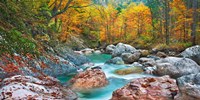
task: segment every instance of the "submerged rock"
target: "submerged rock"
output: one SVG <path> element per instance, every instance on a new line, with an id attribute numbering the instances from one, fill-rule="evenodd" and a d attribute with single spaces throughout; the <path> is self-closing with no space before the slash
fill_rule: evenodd
<path id="1" fill-rule="evenodd" d="M 124 62 L 121 57 L 115 57 L 111 59 L 106 62 L 108 64 L 115 64 L 120 65 L 124 64 Z"/>
<path id="2" fill-rule="evenodd" d="M 142 73 L 143 71 L 144 70 L 140 67 L 129 67 L 127 68 L 119 69 L 114 72 L 119 75 L 124 75 L 136 73 Z"/>
<path id="3" fill-rule="evenodd" d="M 200 66 L 200 45 L 198 45 L 188 48 L 180 54 L 182 57 L 186 57 L 191 59 L 198 63 Z"/>
<path id="4" fill-rule="evenodd" d="M 181 76 L 190 74 L 199 73 L 200 69 L 200 67 L 197 63 L 190 59 L 186 58 L 169 57 L 162 59 L 157 61 L 156 68 L 157 68 L 155 72 L 156 75 L 168 75 L 174 78 L 176 78 L 181 77 Z"/>
<path id="5" fill-rule="evenodd" d="M 200 100 L 200 73 L 196 74 L 194 74 L 183 76 L 177 79 L 177 82 L 180 90 L 180 94 L 178 96 L 176 100 Z"/>
<path id="6" fill-rule="evenodd" d="M 132 81 L 125 86 L 113 92 L 111 100 L 170 100 L 174 98 L 178 92 L 178 88 L 176 84 L 176 80 L 169 78 L 169 76 L 162 76 L 164 77 L 150 78 L 140 78 L 132 80 Z"/>
<path id="7" fill-rule="evenodd" d="M 72 84 L 71 87 L 74 91 L 83 91 L 96 88 L 102 87 L 107 85 L 108 83 L 108 81 L 107 81 L 105 73 L 100 69 L 96 69 L 96 68 L 94 69 L 89 69 L 83 72 L 81 72 L 71 79 L 70 82 Z"/>
<path id="8" fill-rule="evenodd" d="M 19 75 L 8 78 L 7 78 L 2 81 L 0 86 L 0 99 L 3 100 L 3 99 L 10 100 L 15 100 L 13 99 L 22 100 L 33 100 L 38 99 L 45 100 L 43 99 L 50 100 L 64 100 L 62 99 L 69 100 L 73 100 L 77 99 L 77 95 L 69 89 L 65 87 L 61 86 L 57 80 L 51 77 L 45 77 L 40 79 L 32 77 L 33 76 L 24 76 Z"/>

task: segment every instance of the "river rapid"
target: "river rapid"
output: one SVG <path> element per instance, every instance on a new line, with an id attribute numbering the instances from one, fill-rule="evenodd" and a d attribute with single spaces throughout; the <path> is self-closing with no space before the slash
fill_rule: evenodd
<path id="1" fill-rule="evenodd" d="M 92 54 L 87 56 L 91 61 L 91 62 L 95 64 L 95 66 L 100 66 L 106 75 L 107 79 L 108 79 L 109 83 L 107 86 L 100 88 L 93 89 L 89 91 L 85 91 L 80 93 L 81 92 L 77 92 L 79 99 L 77 100 L 109 100 L 112 96 L 113 91 L 114 91 L 126 85 L 130 80 L 136 78 L 149 77 L 151 76 L 152 78 L 152 75 L 144 74 L 136 74 L 122 75 L 118 75 L 113 72 L 116 70 L 126 68 L 129 66 L 127 65 L 123 65 L 105 64 L 105 62 L 110 59 L 111 59 L 111 55 L 105 54 Z M 74 75 L 70 75 L 66 76 L 61 76 L 57 78 L 63 83 L 66 82 L 71 79 Z"/>

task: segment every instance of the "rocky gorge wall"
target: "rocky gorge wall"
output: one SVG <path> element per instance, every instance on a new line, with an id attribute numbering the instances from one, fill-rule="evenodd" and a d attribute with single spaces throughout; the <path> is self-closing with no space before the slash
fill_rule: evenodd
<path id="1" fill-rule="evenodd" d="M 77 69 L 78 69 L 80 65 L 90 62 L 89 61 L 85 56 L 76 54 L 70 49 L 67 46 L 63 45 L 58 45 L 55 47 L 51 47 L 48 45 L 44 45 L 44 48 L 39 52 L 43 53 L 38 56 L 30 54 L 23 55 L 17 54 L 16 53 L 12 55 L 10 54 L 3 54 L 0 58 L 0 99 L 19 99 L 23 100 L 32 99 L 50 99 L 52 100 L 57 99 L 64 100 L 62 99 L 69 100 L 76 99 L 77 95 L 67 87 L 61 85 L 59 81 L 55 78 L 58 76 L 63 75 L 67 75 L 73 73 L 77 73 Z"/>

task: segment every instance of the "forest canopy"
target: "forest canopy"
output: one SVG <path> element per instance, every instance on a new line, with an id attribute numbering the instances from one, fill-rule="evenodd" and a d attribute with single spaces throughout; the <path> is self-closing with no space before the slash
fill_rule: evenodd
<path id="1" fill-rule="evenodd" d="M 0 28 L 1 32 L 0 37 L 1 49 L 1 53 L 6 51 L 11 52 L 36 52 L 38 48 L 37 41 L 44 41 L 46 42 L 57 41 L 65 43 L 71 41 L 76 37 L 84 41 L 83 43 L 91 47 L 97 47 L 104 44 L 113 44 L 121 42 L 128 43 L 142 48 L 155 46 L 160 44 L 168 46 L 174 45 L 187 46 L 198 44 L 200 44 L 200 23 L 200 0 L 128 0 L 27 0 L 4 0 L 0 2 Z M 14 40 L 10 42 L 11 36 Z M 17 44 L 21 44 L 19 48 Z M 28 47 L 29 49 L 24 49 Z"/>

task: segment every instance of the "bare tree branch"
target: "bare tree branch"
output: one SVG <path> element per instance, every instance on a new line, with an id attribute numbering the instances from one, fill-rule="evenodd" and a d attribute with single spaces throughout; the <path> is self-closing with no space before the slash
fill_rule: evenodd
<path id="1" fill-rule="evenodd" d="M 73 0 L 69 0 L 66 4 L 64 8 L 62 10 L 58 11 L 58 9 L 52 11 L 52 15 L 50 19 L 51 19 L 57 16 L 58 15 L 62 14 L 63 13 L 68 10 L 68 9 L 70 5 Z M 59 1 L 61 2 L 63 0 Z"/>

